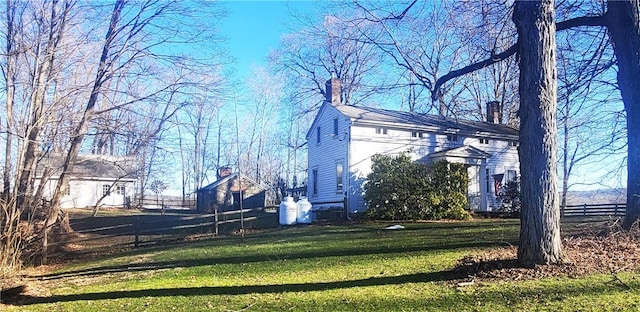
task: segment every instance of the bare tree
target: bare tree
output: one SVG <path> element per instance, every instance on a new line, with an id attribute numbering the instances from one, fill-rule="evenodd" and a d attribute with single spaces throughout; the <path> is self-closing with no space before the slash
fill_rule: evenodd
<path id="1" fill-rule="evenodd" d="M 469 44 L 463 46 L 462 49 L 468 60 L 473 62 L 507 48 L 513 44 L 517 38 L 515 27 L 510 19 L 513 7 L 508 2 L 499 0 L 454 4 L 454 14 L 463 18 L 452 20 L 450 27 L 458 29 Z M 517 114 L 519 102 L 517 88 L 518 66 L 516 58 L 510 58 L 472 73 L 456 83 L 466 91 L 460 98 L 461 115 L 482 120 L 487 120 L 485 105 L 489 102 L 496 101 L 500 103 L 500 119 L 507 124 L 517 128 L 518 123 Z"/>
<path id="2" fill-rule="evenodd" d="M 559 87 L 558 96 L 559 112 L 558 120 L 560 145 L 559 150 L 559 163 L 562 169 L 561 209 L 566 206 L 569 188 L 577 184 L 597 184 L 598 177 L 591 176 L 592 181 L 576 181 L 573 176 L 574 170 L 586 167 L 592 167 L 604 162 L 613 155 L 620 154 L 624 148 L 624 126 L 623 117 L 615 103 L 620 101 L 616 88 L 608 81 L 601 81 L 597 77 L 613 74 L 614 57 L 612 49 L 606 43 L 608 38 L 604 29 L 595 27 L 594 29 L 570 29 L 558 34 L 559 41 L 558 56 L 558 77 Z"/>
<path id="3" fill-rule="evenodd" d="M 6 31 L 4 35 L 5 43 L 4 60 L 1 67 L 6 88 L 5 103 L 5 131 L 6 135 L 5 150 L 5 158 L 3 174 L 3 197 L 6 202 L 9 198 L 11 187 L 11 173 L 13 136 L 15 131 L 13 118 L 14 112 L 16 85 L 18 71 L 17 69 L 19 52 L 18 41 L 18 28 L 20 24 L 16 22 L 16 18 L 19 18 L 18 11 L 23 11 L 23 9 L 18 7 L 20 1 L 15 1 L 7 0 L 5 10 Z"/>
<path id="4" fill-rule="evenodd" d="M 212 149 L 214 137 L 214 128 L 215 122 L 219 117 L 222 102 L 214 90 L 200 89 L 200 95 L 193 96 L 187 106 L 180 114 L 176 115 L 174 123 L 177 125 L 179 133 L 179 142 L 181 153 L 181 160 L 185 187 L 192 191 L 197 191 L 207 179 L 209 174 L 215 175 L 217 167 L 215 159 L 217 159 L 216 150 Z M 191 177 L 192 183 L 188 183 L 188 177 Z M 212 162 L 216 165 L 211 166 Z"/>
<path id="5" fill-rule="evenodd" d="M 436 93 L 435 88 L 436 79 L 444 73 L 453 69 L 469 56 L 461 49 L 470 43 L 471 37 L 460 32 L 453 21 L 457 19 L 452 6 L 449 2 L 423 2 L 411 1 L 404 9 L 400 14 L 393 13 L 398 7 L 374 2 L 366 6 L 362 3 L 355 1 L 355 6 L 362 17 L 353 19 L 351 23 L 360 30 L 360 36 L 356 39 L 378 48 L 390 62 L 400 69 L 408 81 L 396 83 L 398 87 L 405 85 L 409 87 L 411 93 L 416 84 L 429 91 L 428 94 L 434 95 L 430 104 L 427 97 L 419 100 L 428 100 L 418 108 L 414 108 L 415 104 L 408 107 L 425 112 L 435 111 L 443 117 L 453 117 L 461 115 L 462 110 L 458 102 L 464 90 L 451 81 L 444 85 L 439 85 Z"/>
<path id="6" fill-rule="evenodd" d="M 324 15 L 322 21 L 317 24 L 310 18 L 301 16 L 301 30 L 283 36 L 279 48 L 270 55 L 271 65 L 280 73 L 287 73 L 292 97 L 306 99 L 310 104 L 309 110 L 315 110 L 326 96 L 325 81 L 332 76 L 341 79 L 341 98 L 344 105 L 354 105 L 360 103 L 371 96 L 380 92 L 380 87 L 372 83 L 373 79 L 383 78 L 380 71 L 381 59 L 379 51 L 369 44 L 355 40 L 360 30 L 347 22 L 353 17 L 337 13 Z"/>

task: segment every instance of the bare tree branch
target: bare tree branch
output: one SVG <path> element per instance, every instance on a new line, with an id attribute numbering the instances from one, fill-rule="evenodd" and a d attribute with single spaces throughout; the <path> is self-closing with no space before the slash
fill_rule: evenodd
<path id="1" fill-rule="evenodd" d="M 518 49 L 518 43 L 516 43 L 504 51 L 497 54 L 493 54 L 487 59 L 450 72 L 437 79 L 432 90 L 432 98 L 433 100 L 437 99 L 439 90 L 443 84 L 450 80 L 489 66 L 506 59 L 510 57 L 516 53 Z M 571 28 L 585 26 L 606 26 L 606 17 L 604 16 L 594 16 L 590 17 L 588 16 L 575 18 L 561 22 L 556 23 L 556 31 L 565 30 Z"/>

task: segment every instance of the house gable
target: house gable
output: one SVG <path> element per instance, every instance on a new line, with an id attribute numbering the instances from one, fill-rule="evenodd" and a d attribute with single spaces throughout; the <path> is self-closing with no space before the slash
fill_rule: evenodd
<path id="1" fill-rule="evenodd" d="M 316 143 L 317 140 L 312 138 L 318 136 L 318 126 L 321 130 L 320 136 L 337 135 L 335 132 L 336 125 L 334 125 L 333 120 L 335 118 L 334 114 L 336 113 L 340 114 L 342 118 L 346 118 L 338 108 L 327 102 L 324 102 L 321 106 L 308 131 L 307 130 L 306 138 L 307 142 Z M 330 126 L 327 122 L 323 122 L 327 118 L 331 118 L 331 122 Z M 327 117 L 328 113 L 332 117 Z"/>
<path id="2" fill-rule="evenodd" d="M 325 102 L 319 111 L 307 135 L 308 163 L 308 174 L 307 193 L 310 201 L 317 207 L 342 205 L 349 177 L 348 164 L 348 150 L 351 121 L 337 109 L 342 106 Z"/>

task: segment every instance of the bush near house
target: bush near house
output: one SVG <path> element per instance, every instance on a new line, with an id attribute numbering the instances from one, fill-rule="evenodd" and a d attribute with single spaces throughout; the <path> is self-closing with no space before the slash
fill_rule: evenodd
<path id="1" fill-rule="evenodd" d="M 367 216 L 373 219 L 386 220 L 416 220 L 467 219 L 471 217 L 465 209 L 467 205 L 466 192 L 468 184 L 468 175 L 464 165 L 449 163 L 445 161 L 437 162 L 430 166 L 413 161 L 406 152 L 395 156 L 383 155 L 374 155 L 372 159 L 372 172 L 367 176 L 368 182 L 365 186 L 365 193 L 364 197 L 368 204 Z"/>
<path id="2" fill-rule="evenodd" d="M 502 206 L 500 210 L 505 212 L 519 214 L 521 206 L 520 199 L 520 182 L 519 178 L 515 178 L 517 179 L 506 182 L 501 188 L 501 191 L 498 197 L 502 202 Z"/>

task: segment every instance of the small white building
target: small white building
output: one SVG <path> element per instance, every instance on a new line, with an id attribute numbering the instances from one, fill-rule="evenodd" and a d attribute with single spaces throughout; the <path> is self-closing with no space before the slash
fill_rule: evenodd
<path id="1" fill-rule="evenodd" d="M 438 116 L 364 107 L 342 105 L 340 99 L 340 80 L 333 78 L 327 82 L 327 99 L 321 107 L 306 136 L 308 143 L 308 197 L 315 210 L 347 206 L 348 214 L 366 211 L 366 204 L 363 198 L 363 186 L 366 182 L 366 177 L 371 171 L 371 157 L 375 154 L 393 155 L 408 151 L 413 159 L 428 163 L 441 160 L 467 164 L 469 176 L 468 198 L 471 211 L 490 211 L 500 205 L 497 195 L 501 185 L 519 176 L 518 141 L 518 131 L 499 122 L 499 104 L 495 102 L 489 103 L 487 109 L 488 122 L 447 119 Z"/>
<path id="2" fill-rule="evenodd" d="M 129 207 L 134 196 L 137 179 L 132 158 L 107 155 L 78 155 L 77 159 L 71 174 L 68 191 L 61 199 L 60 208 L 81 208 L 98 206 L 103 207 Z M 42 198 L 50 200 L 54 192 L 62 169 L 62 157 L 51 156 L 41 163 L 36 179 L 35 188 L 39 187 L 41 181 L 45 181 Z M 46 177 L 42 175 L 48 173 Z"/>

